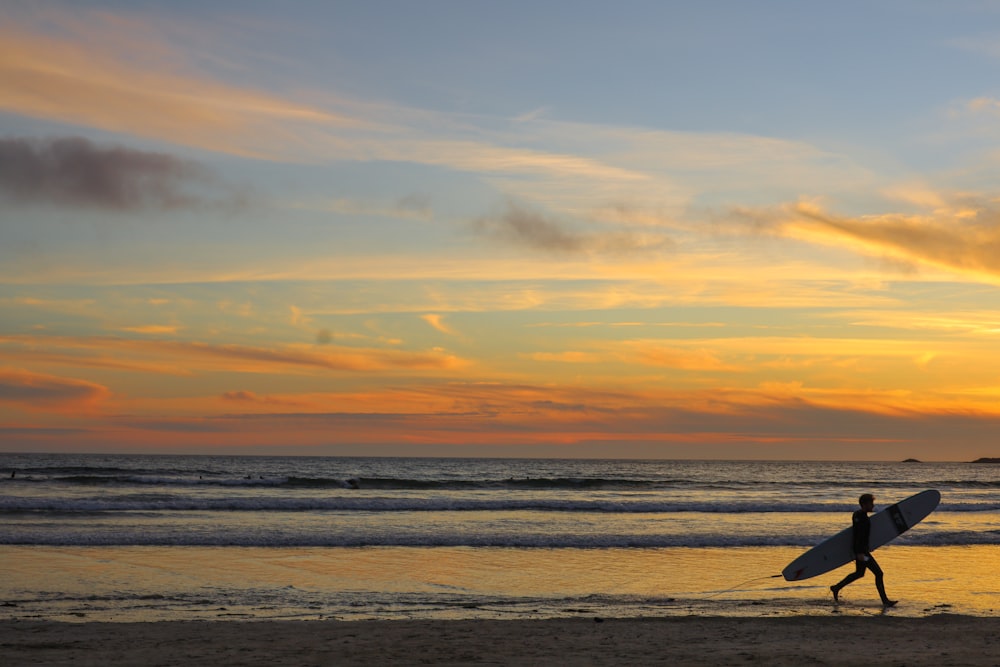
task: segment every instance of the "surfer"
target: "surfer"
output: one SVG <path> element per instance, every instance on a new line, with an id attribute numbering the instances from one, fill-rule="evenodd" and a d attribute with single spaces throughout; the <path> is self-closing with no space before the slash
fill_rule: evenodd
<path id="1" fill-rule="evenodd" d="M 859 504 L 861 508 L 853 513 L 852 521 L 853 535 L 853 551 L 855 555 L 856 570 L 837 584 L 830 587 L 835 602 L 839 601 L 839 591 L 854 581 L 864 576 L 867 570 L 871 570 L 875 577 L 876 586 L 884 607 L 894 606 L 897 602 L 889 599 L 885 591 L 884 582 L 884 573 L 871 554 L 869 546 L 871 523 L 868 514 L 873 511 L 875 498 L 872 494 L 866 493 L 859 496 Z"/>

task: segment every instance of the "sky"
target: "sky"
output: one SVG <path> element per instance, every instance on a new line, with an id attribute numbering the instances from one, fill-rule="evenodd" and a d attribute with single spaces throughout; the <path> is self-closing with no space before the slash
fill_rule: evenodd
<path id="1" fill-rule="evenodd" d="M 362 455 L 897 460 L 967 460 L 1000 454 L 1000 5 L 986 0 L 599 2 L 424 0 L 0 2 L 0 451 Z"/>

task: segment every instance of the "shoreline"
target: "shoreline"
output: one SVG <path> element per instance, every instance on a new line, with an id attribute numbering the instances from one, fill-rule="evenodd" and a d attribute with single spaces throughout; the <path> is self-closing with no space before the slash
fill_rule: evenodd
<path id="1" fill-rule="evenodd" d="M 0 647 L 5 663 L 21 665 L 216 665 L 225 664 L 284 666 L 349 663 L 391 665 L 547 664 L 646 665 L 672 663 L 688 665 L 724 665 L 760 662 L 770 665 L 826 664 L 907 665 L 995 665 L 1000 651 L 1000 618 L 941 614 L 919 618 L 886 616 L 684 617 L 539 619 L 535 620 L 175 621 L 122 623 L 0 620 Z"/>

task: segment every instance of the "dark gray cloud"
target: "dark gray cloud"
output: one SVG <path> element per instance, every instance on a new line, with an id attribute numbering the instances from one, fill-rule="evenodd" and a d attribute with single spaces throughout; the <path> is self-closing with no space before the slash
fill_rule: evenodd
<path id="1" fill-rule="evenodd" d="M 477 223 L 477 229 L 481 232 L 507 242 L 549 251 L 577 252 L 585 249 L 587 242 L 585 236 L 565 229 L 563 225 L 534 211 L 529 210 L 513 202 L 508 202 L 506 210 L 499 216 L 480 219 Z"/>
<path id="2" fill-rule="evenodd" d="M 161 210 L 191 208 L 219 202 L 220 197 L 206 195 L 206 188 L 218 188 L 221 184 L 205 166 L 167 154 L 135 150 L 129 148 L 99 146 L 79 136 L 49 139 L 0 138 L 0 197 L 15 203 L 87 207 L 114 211 Z M 220 199 L 233 199 L 229 194 Z"/>
<path id="3" fill-rule="evenodd" d="M 416 193 L 411 193 L 396 200 L 395 207 L 400 212 L 427 218 L 431 216 L 433 211 L 430 197 L 424 194 Z"/>
<path id="4" fill-rule="evenodd" d="M 637 232 L 629 228 L 588 232 L 575 230 L 568 224 L 524 207 L 514 202 L 508 202 L 506 208 L 500 215 L 481 218 L 475 224 L 476 230 L 480 233 L 511 244 L 551 252 L 572 254 L 581 253 L 607 253 L 614 254 L 666 249 L 672 247 L 672 241 L 662 233 Z"/>

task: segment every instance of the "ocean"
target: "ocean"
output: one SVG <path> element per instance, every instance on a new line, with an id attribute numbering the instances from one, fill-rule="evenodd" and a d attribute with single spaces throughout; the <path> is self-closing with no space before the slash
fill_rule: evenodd
<path id="1" fill-rule="evenodd" d="M 941 491 L 942 503 L 930 517 L 877 552 L 890 596 L 902 600 L 890 613 L 909 617 L 945 613 L 1000 616 L 1000 464 L 914 463 L 502 459 L 0 454 L 0 617 L 65 620 L 493 618 L 589 616 L 856 614 L 882 613 L 871 575 L 849 586 L 834 606 L 828 588 L 851 568 L 794 584 L 774 576 L 798 554 L 848 525 L 860 493 L 875 493 L 877 509 L 929 487 Z"/>

